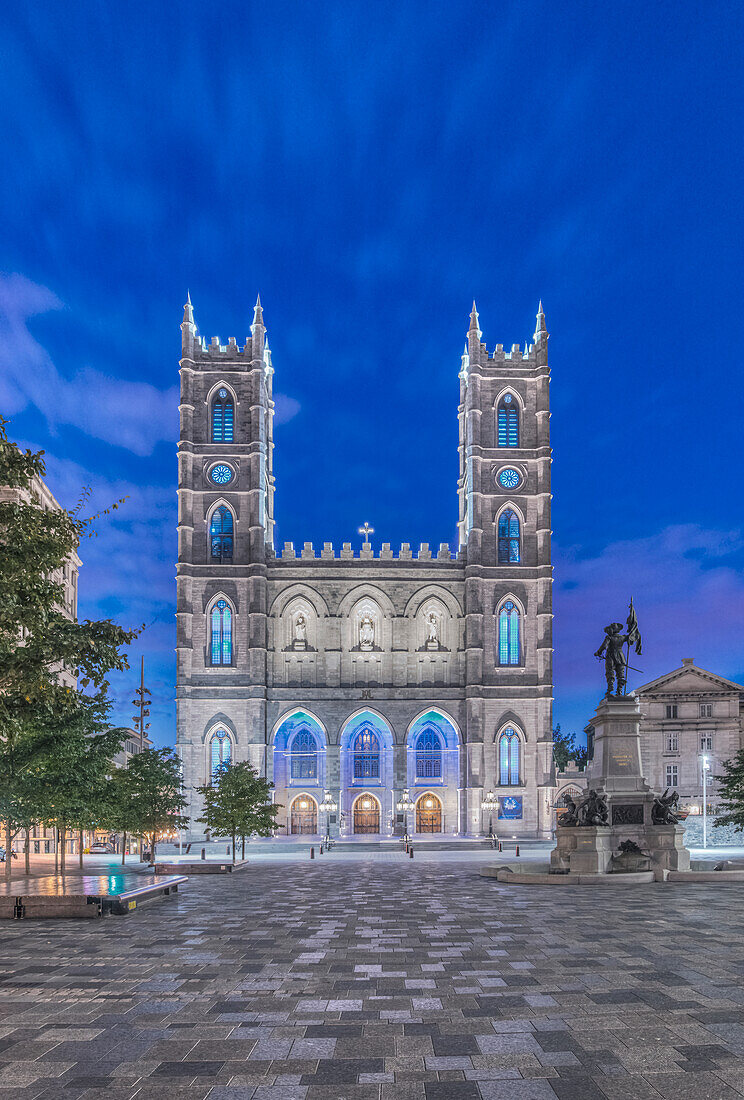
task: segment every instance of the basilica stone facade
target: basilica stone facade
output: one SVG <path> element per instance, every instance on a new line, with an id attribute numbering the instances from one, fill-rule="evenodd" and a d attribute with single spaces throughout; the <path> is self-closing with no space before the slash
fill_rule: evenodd
<path id="1" fill-rule="evenodd" d="M 248 760 L 274 783 L 280 835 L 402 835 L 478 836 L 489 830 L 519 836 L 549 836 L 552 810 L 552 637 L 548 333 L 540 306 L 533 344 L 486 350 L 474 305 L 465 348 L 459 364 L 459 546 L 374 547 L 367 533 L 360 548 L 274 545 L 274 512 L 272 362 L 259 300 L 247 342 L 207 343 L 198 335 L 190 300 L 182 324 L 178 534 L 177 749 L 182 759 L 192 837 L 204 836 L 197 786 L 208 783 L 221 762 Z"/>

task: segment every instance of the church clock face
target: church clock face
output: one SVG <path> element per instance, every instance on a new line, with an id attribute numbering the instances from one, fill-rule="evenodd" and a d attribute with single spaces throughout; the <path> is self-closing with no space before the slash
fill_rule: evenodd
<path id="1" fill-rule="evenodd" d="M 503 488 L 509 490 L 515 489 L 520 483 L 522 479 L 518 471 L 512 468 L 505 468 L 498 473 L 497 480 L 499 485 Z"/>
<path id="2" fill-rule="evenodd" d="M 233 480 L 234 474 L 232 468 L 226 464 L 220 463 L 212 468 L 209 474 L 209 478 L 214 484 L 222 486 L 227 484 Z"/>

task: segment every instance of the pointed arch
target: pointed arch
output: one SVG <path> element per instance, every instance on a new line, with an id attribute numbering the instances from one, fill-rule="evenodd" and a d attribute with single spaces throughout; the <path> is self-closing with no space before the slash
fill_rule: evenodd
<path id="1" fill-rule="evenodd" d="M 207 524 L 209 535 L 209 556 L 212 562 L 232 562 L 233 557 L 235 530 L 237 519 L 234 509 L 223 498 L 212 504 L 208 513 Z"/>
<path id="2" fill-rule="evenodd" d="M 512 726 L 506 726 L 499 732 L 497 740 L 497 754 L 498 786 L 519 786 L 521 782 L 522 758 L 522 741 L 516 728 Z"/>
<path id="3" fill-rule="evenodd" d="M 522 626 L 523 618 L 519 607 L 512 596 L 506 596 L 499 605 L 497 613 L 498 648 L 498 663 L 502 666 L 519 666 L 522 662 Z"/>
<path id="4" fill-rule="evenodd" d="M 420 833 L 441 833 L 443 829 L 443 808 L 440 796 L 433 791 L 423 791 L 416 800 L 415 821 L 415 832 Z"/>
<path id="5" fill-rule="evenodd" d="M 511 389 L 506 389 L 498 396 L 496 404 L 496 423 L 497 445 L 501 447 L 511 447 L 516 448 L 520 446 L 522 403 L 517 394 Z"/>
<path id="6" fill-rule="evenodd" d="M 236 403 L 234 391 L 225 383 L 218 383 L 211 392 L 209 402 L 210 440 L 214 443 L 235 443 L 235 407 Z"/>
<path id="7" fill-rule="evenodd" d="M 207 609 L 207 620 L 209 636 L 209 664 L 214 667 L 233 665 L 233 648 L 234 608 L 232 603 L 225 595 L 220 593 L 213 597 Z"/>
<path id="8" fill-rule="evenodd" d="M 206 741 L 207 749 L 209 785 L 213 784 L 217 779 L 222 768 L 232 763 L 234 756 L 234 745 L 232 733 L 224 724 L 218 724 L 210 729 Z"/>
<path id="9" fill-rule="evenodd" d="M 497 536 L 498 558 L 499 564 L 516 564 L 521 562 L 522 530 L 521 516 L 518 510 L 511 504 L 506 504 L 499 512 L 497 518 Z"/>

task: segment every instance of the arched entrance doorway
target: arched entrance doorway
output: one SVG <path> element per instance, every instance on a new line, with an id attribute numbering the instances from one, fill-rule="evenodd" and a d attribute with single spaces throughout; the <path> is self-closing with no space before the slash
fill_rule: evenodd
<path id="1" fill-rule="evenodd" d="M 380 804 L 374 796 L 367 794 L 362 794 L 356 799 L 353 809 L 353 830 L 355 834 L 376 834 L 380 832 Z"/>
<path id="2" fill-rule="evenodd" d="M 317 806 L 315 800 L 308 795 L 303 794 L 298 796 L 293 800 L 290 810 L 290 834 L 295 835 L 312 835 L 317 834 Z"/>
<path id="3" fill-rule="evenodd" d="M 416 804 L 416 833 L 442 833 L 442 804 L 439 798 L 433 794 L 428 792 L 420 796 Z"/>

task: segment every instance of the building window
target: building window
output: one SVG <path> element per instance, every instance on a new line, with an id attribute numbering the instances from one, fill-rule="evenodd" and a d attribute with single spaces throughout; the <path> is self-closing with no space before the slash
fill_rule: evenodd
<path id="1" fill-rule="evenodd" d="M 211 665 L 216 666 L 228 666 L 232 664 L 232 611 L 226 600 L 220 599 L 215 603 L 211 613 Z"/>
<path id="2" fill-rule="evenodd" d="M 358 733 L 353 744 L 353 755 L 354 759 L 353 774 L 355 779 L 364 778 L 380 778 L 380 751 L 378 738 L 371 730 L 365 729 Z"/>
<path id="3" fill-rule="evenodd" d="M 498 563 L 520 563 L 520 527 L 519 518 L 513 510 L 507 509 L 500 514 L 498 521 Z"/>
<path id="4" fill-rule="evenodd" d="M 212 403 L 212 442 L 219 443 L 230 443 L 234 441 L 234 404 L 229 391 L 222 386 L 218 391 Z"/>
<path id="5" fill-rule="evenodd" d="M 212 735 L 210 742 L 210 772 L 211 782 L 214 783 L 221 768 L 231 763 L 232 759 L 232 743 L 229 733 L 224 729 L 218 729 Z"/>
<path id="6" fill-rule="evenodd" d="M 517 403 L 512 394 L 507 393 L 500 400 L 497 413 L 498 431 L 498 446 L 519 447 L 519 411 Z"/>
<path id="7" fill-rule="evenodd" d="M 670 705 L 666 705 L 666 719 L 676 719 L 678 716 L 678 707 L 675 703 Z"/>
<path id="8" fill-rule="evenodd" d="M 679 751 L 679 742 L 678 733 L 668 733 L 666 736 L 666 752 L 675 752 Z"/>
<path id="9" fill-rule="evenodd" d="M 442 747 L 440 738 L 434 730 L 427 729 L 420 734 L 416 741 L 416 778 L 442 778 Z"/>
<path id="10" fill-rule="evenodd" d="M 210 526 L 210 553 L 212 562 L 231 562 L 233 557 L 233 547 L 234 529 L 232 512 L 225 505 L 217 507 L 212 515 Z"/>
<path id="11" fill-rule="evenodd" d="M 519 757 L 520 745 L 519 736 L 513 728 L 507 727 L 499 737 L 499 786 L 519 785 Z"/>
<path id="12" fill-rule="evenodd" d="M 712 751 L 713 747 L 713 739 L 712 735 L 708 734 L 703 734 L 700 738 L 700 747 L 701 751 L 708 752 Z"/>
<path id="13" fill-rule="evenodd" d="M 678 785 L 678 765 L 666 765 L 666 786 L 669 788 L 676 788 Z"/>
<path id="14" fill-rule="evenodd" d="M 700 717 L 708 718 L 712 717 L 712 704 L 706 703 L 701 703 L 699 706 L 699 713 Z"/>
<path id="15" fill-rule="evenodd" d="M 292 743 L 290 754 L 292 779 L 317 779 L 317 761 L 318 745 L 315 737 L 309 730 L 301 730 L 296 735 Z"/>
<path id="16" fill-rule="evenodd" d="M 499 612 L 498 619 L 499 649 L 499 662 L 501 666 L 520 665 L 520 620 L 519 613 L 515 605 L 511 600 L 507 600 L 502 606 Z"/>

